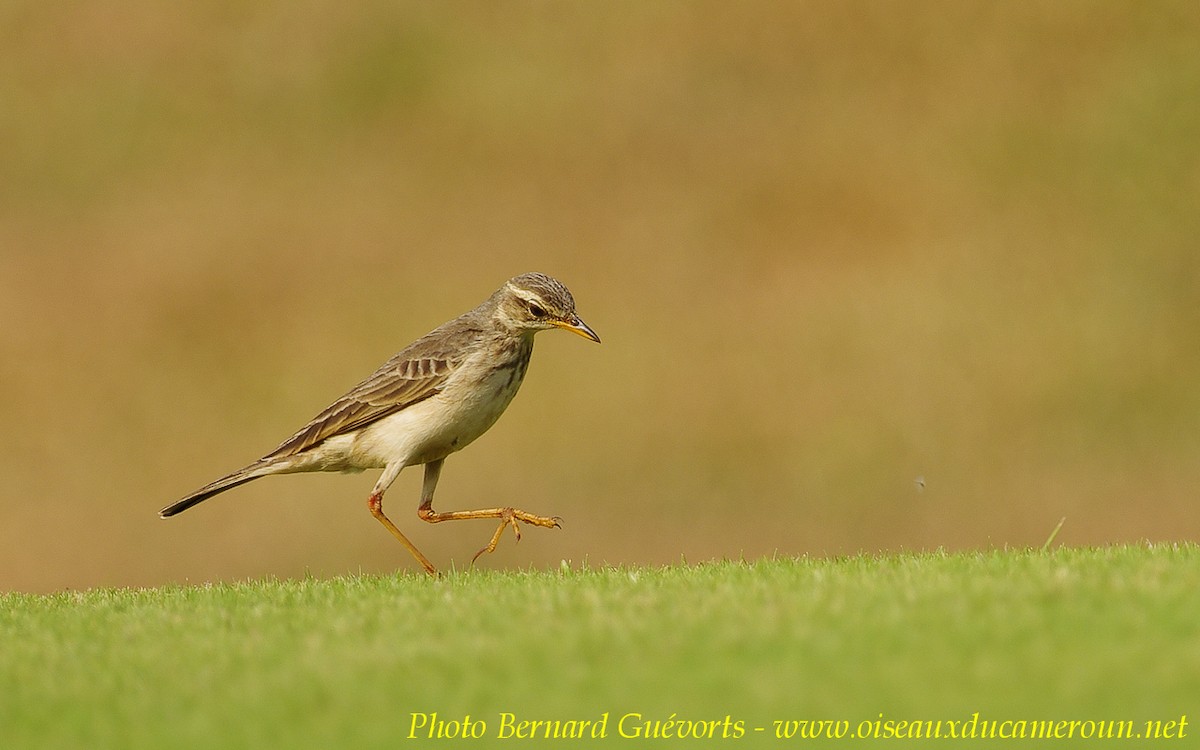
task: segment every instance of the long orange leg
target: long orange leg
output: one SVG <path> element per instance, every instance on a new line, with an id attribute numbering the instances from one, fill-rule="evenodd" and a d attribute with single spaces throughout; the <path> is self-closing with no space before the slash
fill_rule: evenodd
<path id="1" fill-rule="evenodd" d="M 500 519 L 500 524 L 488 544 L 473 556 L 472 565 L 481 554 L 494 552 L 506 527 L 512 526 L 517 542 L 521 537 L 519 522 L 546 528 L 561 528 L 561 518 L 538 516 L 525 511 L 509 507 L 443 512 L 437 512 L 432 509 L 433 495 L 444 459 L 426 464 L 422 493 L 422 501 L 417 513 L 421 519 L 430 523 L 458 520 L 489 519 Z"/>
<path id="2" fill-rule="evenodd" d="M 395 468 L 388 466 L 368 499 L 368 507 L 372 515 L 383 524 L 396 539 L 402 543 L 424 568 L 429 575 L 437 576 L 437 569 L 396 526 L 383 512 L 382 507 L 383 493 L 395 478 L 403 467 L 401 465 Z"/>

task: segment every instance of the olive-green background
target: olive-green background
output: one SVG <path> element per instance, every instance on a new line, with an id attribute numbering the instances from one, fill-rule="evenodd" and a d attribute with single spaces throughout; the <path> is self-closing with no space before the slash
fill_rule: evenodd
<path id="1" fill-rule="evenodd" d="M 603 346 L 557 332 L 541 334 L 526 386 L 496 428 L 446 464 L 436 506 L 444 510 L 506 504 L 565 517 L 562 531 L 533 529 L 480 564 L 503 567 L 700 560 L 729 557 L 1040 545 L 1064 516 L 1058 544 L 1200 537 L 1200 13 L 1195 2 L 426 2 L 2 2 L 0 19 L 0 588 L 22 590 L 411 569 L 414 563 L 365 510 L 372 473 L 271 478 L 238 489 L 168 522 L 156 518 L 159 507 L 268 450 L 411 339 L 474 305 L 512 274 L 538 269 L 566 281 Z M 420 470 L 404 472 L 384 505 L 436 563 L 463 565 L 492 532 L 489 524 L 426 526 L 415 517 Z"/>

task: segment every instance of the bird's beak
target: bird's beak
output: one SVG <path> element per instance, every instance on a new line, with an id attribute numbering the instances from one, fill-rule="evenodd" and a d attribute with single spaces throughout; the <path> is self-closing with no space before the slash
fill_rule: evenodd
<path id="1" fill-rule="evenodd" d="M 551 321 L 554 325 L 561 328 L 575 333 L 597 343 L 601 342 L 600 337 L 585 323 L 576 314 L 569 320 L 557 321 Z"/>

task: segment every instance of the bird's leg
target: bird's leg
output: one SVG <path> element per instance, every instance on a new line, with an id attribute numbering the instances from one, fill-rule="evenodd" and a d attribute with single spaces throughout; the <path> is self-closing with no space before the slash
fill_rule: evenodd
<path id="1" fill-rule="evenodd" d="M 426 464 L 421 500 L 418 514 L 421 519 L 430 523 L 439 523 L 444 521 L 482 519 L 500 519 L 500 524 L 488 544 L 473 556 L 472 565 L 481 554 L 494 552 L 506 527 L 512 526 L 517 542 L 521 537 L 519 522 L 547 528 L 561 528 L 561 518 L 538 516 L 525 511 L 509 507 L 443 512 L 435 512 L 432 507 L 433 497 L 444 459 L 440 459 Z"/>
<path id="2" fill-rule="evenodd" d="M 402 543 L 424 568 L 428 574 L 436 576 L 437 572 L 435 567 L 395 525 L 384 513 L 382 509 L 383 494 L 403 468 L 403 464 L 392 464 L 387 466 L 368 499 L 368 507 L 372 515 L 383 524 L 396 539 Z"/>
<path id="3" fill-rule="evenodd" d="M 382 511 L 382 493 L 372 492 L 368 499 L 368 506 L 373 516 L 377 519 L 392 533 L 394 537 L 402 543 L 424 568 L 427 573 L 436 576 L 438 571 L 435 567 L 395 525 Z"/>

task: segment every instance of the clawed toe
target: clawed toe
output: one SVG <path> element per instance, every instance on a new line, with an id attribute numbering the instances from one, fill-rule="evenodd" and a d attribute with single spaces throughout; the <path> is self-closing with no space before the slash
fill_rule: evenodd
<path id="1" fill-rule="evenodd" d="M 525 523 L 546 528 L 562 528 L 562 517 L 546 517 L 538 516 L 513 508 L 501 508 L 499 512 L 500 523 L 488 544 L 472 556 L 471 565 L 473 566 L 476 560 L 484 554 L 494 552 L 501 538 L 506 527 L 512 527 L 517 543 L 522 537 L 520 523 Z"/>

